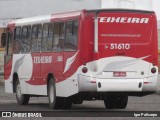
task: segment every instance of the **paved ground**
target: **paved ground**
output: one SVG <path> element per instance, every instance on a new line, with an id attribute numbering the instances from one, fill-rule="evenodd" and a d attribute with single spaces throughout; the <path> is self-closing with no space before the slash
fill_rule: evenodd
<path id="1" fill-rule="evenodd" d="M 35 98 L 31 98 L 29 105 L 23 106 L 17 104 L 16 99 L 14 94 L 5 93 L 4 88 L 4 86 L 0 86 L 0 110 L 1 112 L 6 111 L 21 111 L 19 112 L 25 111 L 36 112 L 34 111 L 41 112 L 46 111 L 46 113 L 56 116 L 58 116 L 57 118 L 53 118 L 59 120 L 61 116 L 61 119 L 72 120 L 81 120 L 85 119 L 90 120 L 95 120 L 97 119 L 102 120 L 106 120 L 106 118 L 104 118 L 108 115 L 109 116 L 123 115 L 130 114 L 134 116 L 134 112 L 132 112 L 130 111 L 135 111 L 135 112 L 140 111 L 152 111 L 154 114 L 154 111 L 159 111 L 159 115 L 160 113 L 160 92 L 157 94 L 150 95 L 143 97 L 129 97 L 129 101 L 126 109 L 124 110 L 111 110 L 113 111 L 107 110 L 105 109 L 103 101 L 86 101 L 81 105 L 73 105 L 71 109 L 72 110 L 53 110 L 49 109 L 48 104 L 48 99 L 44 97 Z M 109 118 L 112 120 L 116 119 L 125 120 L 125 119 L 128 120 L 128 118 L 121 117 L 115 117 L 113 118 Z M 159 79 L 158 85 L 160 89 L 160 80 Z M 147 119 L 145 118 L 140 118 L 141 120 L 145 120 Z M 47 120 L 52 118 L 42 118 Z M 160 118 L 153 118 L 158 120 Z M 94 116 L 98 116 L 100 118 L 98 118 Z M 70 116 L 68 117 L 63 117 L 65 116 Z M 129 118 L 130 119 L 135 119 L 133 118 Z M 39 118 L 36 120 L 40 120 Z M 151 119 L 149 118 L 147 118 L 149 120 Z M 18 120 L 17 117 L 16 120 Z M 85 117 L 88 116 L 87 118 Z M 160 78 L 160 74 L 159 77 Z"/>
<path id="2" fill-rule="evenodd" d="M 29 105 L 22 106 L 17 104 L 14 94 L 5 93 L 4 90 L 4 86 L 0 86 L 0 111 L 20 111 L 20 112 L 24 111 L 28 111 L 32 112 L 39 111 L 37 112 L 47 111 L 48 115 L 53 114 L 54 116 L 58 116 L 57 120 L 60 117 L 67 116 L 72 117 L 76 117 L 76 119 L 78 119 L 77 117 L 84 117 L 82 116 L 94 117 L 96 116 L 101 117 L 109 115 L 113 116 L 114 115 L 117 115 L 122 114 L 125 116 L 126 114 L 130 114 L 128 111 L 136 111 L 134 112 L 141 111 L 152 111 L 154 114 L 154 111 L 160 111 L 160 95 L 158 94 L 149 95 L 144 97 L 129 97 L 129 101 L 126 109 L 124 110 L 112 110 L 114 111 L 107 110 L 105 109 L 103 101 L 86 101 L 81 105 L 73 105 L 71 110 L 53 110 L 49 109 L 48 104 L 48 99 L 44 97 L 35 98 L 31 98 Z M 134 117 L 134 113 L 132 112 L 131 113 Z M 112 113 L 115 113 L 113 115 L 112 114 Z"/>

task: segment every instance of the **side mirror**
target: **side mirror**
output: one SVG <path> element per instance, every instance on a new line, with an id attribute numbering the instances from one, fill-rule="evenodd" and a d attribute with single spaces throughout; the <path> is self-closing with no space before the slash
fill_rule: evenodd
<path id="1" fill-rule="evenodd" d="M 1 46 L 4 47 L 5 47 L 6 43 L 6 33 L 2 33 L 1 40 Z"/>

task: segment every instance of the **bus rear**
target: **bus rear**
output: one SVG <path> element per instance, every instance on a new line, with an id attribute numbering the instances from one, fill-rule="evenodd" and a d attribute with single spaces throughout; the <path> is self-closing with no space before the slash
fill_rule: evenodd
<path id="1" fill-rule="evenodd" d="M 97 91 L 96 95 L 97 94 L 101 94 L 103 97 L 105 102 L 106 108 L 125 108 L 127 104 L 128 95 L 146 95 L 156 91 L 157 80 L 158 70 L 158 55 L 157 30 L 156 17 L 154 12 L 130 10 L 101 10 L 97 11 L 89 11 L 89 16 L 86 21 L 87 28 L 86 29 L 91 32 L 86 33 L 91 36 L 90 38 L 91 44 L 90 52 L 92 52 L 92 61 L 87 63 L 86 67 L 89 71 L 83 75 L 79 75 L 79 89 L 84 92 L 89 91 Z M 116 106 L 117 102 L 121 105 Z M 118 102 L 120 100 L 123 105 Z M 116 102 L 112 104 L 113 101 L 118 101 Z M 93 37 L 94 41 L 91 41 Z"/>

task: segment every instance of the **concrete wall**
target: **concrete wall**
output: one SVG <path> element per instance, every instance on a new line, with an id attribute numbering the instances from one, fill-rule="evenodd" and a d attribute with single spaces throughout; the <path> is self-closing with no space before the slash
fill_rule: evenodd
<path id="1" fill-rule="evenodd" d="M 159 21 L 159 29 L 160 27 L 160 0 L 151 0 L 153 1 L 152 6 L 153 4 L 153 10 L 156 12 L 157 18 Z"/>
<path id="2" fill-rule="evenodd" d="M 147 9 L 151 10 L 152 8 L 152 1 L 150 0 L 109 0 L 105 1 L 107 0 L 102 0 L 102 4 L 101 4 L 103 9 L 104 7 L 111 8 L 123 8 L 138 9 Z"/>
<path id="3" fill-rule="evenodd" d="M 134 9 L 149 10 L 154 10 L 156 12 L 158 20 L 160 20 L 160 0 L 102 0 L 101 3 L 101 7 L 104 8 L 125 8 Z"/>
<path id="4" fill-rule="evenodd" d="M 39 15 L 48 14 L 59 12 L 68 11 L 73 10 L 86 9 L 100 8 L 101 6 L 101 0 L 66 0 L 0 0 L 0 11 L 1 11 L 0 15 L 0 19 L 5 18 L 19 18 L 33 16 Z"/>

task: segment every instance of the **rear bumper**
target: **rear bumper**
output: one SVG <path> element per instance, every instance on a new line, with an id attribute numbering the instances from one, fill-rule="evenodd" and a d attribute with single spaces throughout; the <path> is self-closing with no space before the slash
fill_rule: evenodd
<path id="1" fill-rule="evenodd" d="M 123 79 L 119 78 L 113 79 L 108 79 L 94 78 L 86 76 L 80 75 L 79 76 L 78 83 L 79 92 L 156 92 L 157 88 L 157 77 L 159 76 L 155 76 L 141 79 L 133 79 L 135 78 L 129 79 L 125 78 Z"/>

